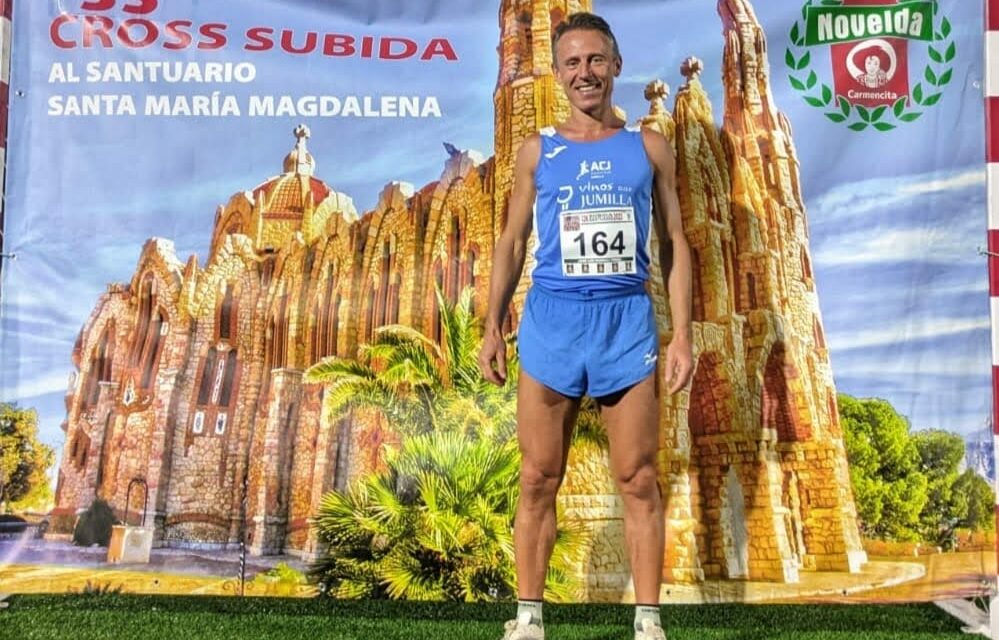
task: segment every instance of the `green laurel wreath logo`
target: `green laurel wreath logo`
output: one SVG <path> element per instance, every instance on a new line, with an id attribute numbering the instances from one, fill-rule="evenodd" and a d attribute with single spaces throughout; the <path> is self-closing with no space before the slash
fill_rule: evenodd
<path id="1" fill-rule="evenodd" d="M 908 105 L 906 96 L 900 97 L 891 107 L 884 105 L 873 109 L 850 103 L 844 96 L 834 96 L 833 89 L 828 85 L 820 82 L 817 74 L 811 67 L 811 52 L 806 48 L 803 22 L 806 18 L 808 7 L 813 5 L 830 6 L 839 6 L 843 4 L 842 0 L 809 0 L 802 8 L 802 20 L 795 22 L 790 33 L 791 45 L 785 50 L 785 64 L 791 72 L 788 77 L 792 87 L 802 94 L 803 100 L 813 107 L 826 109 L 823 114 L 833 122 L 846 124 L 852 131 L 862 131 L 870 127 L 882 132 L 893 130 L 901 123 L 912 123 L 925 113 L 919 107 L 932 107 L 939 102 L 943 94 L 942 88 L 953 79 L 953 67 L 951 63 L 957 55 L 956 45 L 951 37 L 952 26 L 945 16 L 934 29 L 934 44 L 928 44 L 928 55 L 930 59 L 923 72 L 923 79 L 928 84 L 925 89 L 921 80 L 911 90 L 912 105 Z M 808 74 L 803 78 L 796 75 L 804 72 Z M 902 0 L 901 4 L 915 0 Z"/>

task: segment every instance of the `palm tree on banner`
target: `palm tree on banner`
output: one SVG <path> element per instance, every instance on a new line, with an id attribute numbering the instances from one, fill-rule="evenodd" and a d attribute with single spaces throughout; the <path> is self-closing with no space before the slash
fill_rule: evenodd
<path id="1" fill-rule="evenodd" d="M 457 431 L 495 441 L 507 440 L 515 429 L 516 374 L 519 369 L 515 347 L 508 349 L 511 380 L 500 389 L 484 381 L 479 371 L 476 357 L 481 343 L 480 321 L 471 312 L 472 289 L 465 288 L 454 305 L 447 302 L 438 289 L 435 293 L 439 303 L 442 337 L 440 344 L 409 326 L 389 325 L 376 329 L 374 342 L 359 347 L 357 360 L 329 356 L 313 366 L 305 374 L 306 382 L 325 384 L 324 411 L 330 425 L 356 409 L 374 409 L 382 413 L 393 430 L 404 437 L 434 431 Z"/>
<path id="2" fill-rule="evenodd" d="M 516 588 L 511 524 L 517 502 L 519 455 L 514 441 L 501 443 L 472 439 L 456 432 L 433 432 L 409 438 L 388 460 L 387 470 L 354 485 L 351 491 L 327 493 L 314 522 L 328 550 L 309 572 L 324 592 L 339 598 L 355 597 L 430 600 L 484 601 L 512 599 Z M 585 548 L 582 527 L 564 523 L 560 526 L 547 581 L 546 600 L 571 601 L 579 596 L 580 581 L 576 570 Z"/>

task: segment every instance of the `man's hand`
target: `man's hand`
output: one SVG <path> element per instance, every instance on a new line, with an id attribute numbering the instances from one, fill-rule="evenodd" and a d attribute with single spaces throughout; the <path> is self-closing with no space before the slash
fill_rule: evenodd
<path id="1" fill-rule="evenodd" d="M 478 358 L 478 363 L 483 376 L 488 381 L 498 386 L 503 386 L 507 378 L 506 363 L 506 344 L 500 332 L 495 329 L 491 330 L 487 329 L 483 341 Z"/>
<path id="2" fill-rule="evenodd" d="M 669 394 L 672 395 L 687 386 L 690 381 L 693 370 L 692 342 L 688 334 L 677 332 L 667 347 L 665 368 L 664 372 Z"/>

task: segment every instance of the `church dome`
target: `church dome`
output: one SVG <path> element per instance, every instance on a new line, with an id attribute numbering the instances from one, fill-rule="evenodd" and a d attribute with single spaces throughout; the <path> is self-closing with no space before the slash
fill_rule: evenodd
<path id="1" fill-rule="evenodd" d="M 309 205 L 318 205 L 330 195 L 331 188 L 313 175 L 316 163 L 306 146 L 306 141 L 310 136 L 309 128 L 302 125 L 295 129 L 295 135 L 298 140 L 295 147 L 285 158 L 283 167 L 284 173 L 268 180 L 253 190 L 254 200 L 260 202 L 265 216 L 284 218 L 299 218 Z"/>

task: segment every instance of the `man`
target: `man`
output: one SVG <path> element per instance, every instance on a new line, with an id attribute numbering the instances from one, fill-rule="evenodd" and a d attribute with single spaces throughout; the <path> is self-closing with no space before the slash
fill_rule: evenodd
<path id="1" fill-rule="evenodd" d="M 675 162 L 669 143 L 659 133 L 628 128 L 613 112 L 612 88 L 623 66 L 617 43 L 606 21 L 590 13 L 576 13 L 557 27 L 553 35 L 554 73 L 569 99 L 572 111 L 566 123 L 527 138 L 518 153 L 507 224 L 496 247 L 480 366 L 487 380 L 502 386 L 506 378 L 506 353 L 500 327 L 522 272 L 532 224 L 537 226 L 536 263 L 518 334 L 521 363 L 518 392 L 518 438 L 522 454 L 521 489 L 514 530 L 519 599 L 517 619 L 507 623 L 505 640 L 543 639 L 542 605 L 546 570 L 556 537 L 555 497 L 564 475 L 572 431 L 583 394 L 596 398 L 609 436 L 611 466 L 624 502 L 626 540 L 636 593 L 635 639 L 665 639 L 659 617 L 659 596 L 664 550 L 664 514 L 655 461 L 658 444 L 659 388 L 656 377 L 658 337 L 652 305 L 644 285 L 648 278 L 650 222 L 654 221 L 660 244 L 660 263 L 667 282 L 674 335 L 667 349 L 663 373 L 671 395 L 688 384 L 692 369 L 691 328 L 691 259 L 683 233 L 675 182 Z"/>

